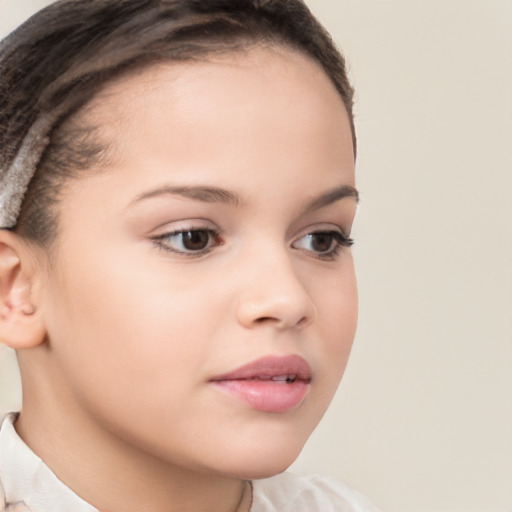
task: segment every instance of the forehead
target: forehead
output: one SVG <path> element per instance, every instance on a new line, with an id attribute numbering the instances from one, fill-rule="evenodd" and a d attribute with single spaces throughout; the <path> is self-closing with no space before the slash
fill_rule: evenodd
<path id="1" fill-rule="evenodd" d="M 349 119 L 340 96 L 320 65 L 299 53 L 281 48 L 257 48 L 247 52 L 218 56 L 208 60 L 151 66 L 138 74 L 118 80 L 103 91 L 89 107 L 86 114 L 108 147 L 109 155 L 93 188 L 98 194 L 101 188 L 108 192 L 108 202 L 120 211 L 135 198 L 148 191 L 167 186 L 212 186 L 234 191 L 249 204 L 265 204 L 268 209 L 289 203 L 290 211 L 326 190 L 344 186 L 355 186 L 353 146 Z M 68 184 L 69 201 L 61 202 L 61 208 L 68 208 L 78 200 L 71 191 L 82 188 L 97 173 L 83 173 L 83 179 Z M 83 198 L 89 208 L 93 208 L 89 194 Z M 64 225 L 66 216 L 60 215 Z"/>
<path id="2" fill-rule="evenodd" d="M 250 125 L 264 129 L 270 124 L 275 137 L 279 128 L 286 134 L 306 126 L 312 131 L 321 124 L 324 132 L 328 124 L 336 137 L 352 136 L 339 128 L 349 122 L 346 110 L 336 89 L 319 64 L 303 54 L 285 47 L 269 46 L 250 48 L 244 51 L 211 56 L 206 59 L 180 63 L 164 63 L 153 65 L 131 76 L 121 78 L 107 86 L 90 104 L 85 115 L 98 126 L 118 150 L 119 158 L 123 153 L 123 140 L 144 135 L 159 129 L 171 130 L 168 138 L 184 137 L 188 129 L 214 128 L 221 133 L 226 125 L 223 120 L 238 123 L 242 134 L 251 135 L 248 131 Z M 296 124 L 292 126 L 292 116 Z"/>

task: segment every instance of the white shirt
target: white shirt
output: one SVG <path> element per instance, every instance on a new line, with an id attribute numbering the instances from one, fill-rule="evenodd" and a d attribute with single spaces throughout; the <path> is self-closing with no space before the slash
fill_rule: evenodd
<path id="1" fill-rule="evenodd" d="M 11 510 L 33 512 L 99 512 L 78 496 L 60 481 L 36 454 L 34 454 L 18 435 L 13 425 L 16 415 L 8 414 L 0 429 L 0 512 Z M 253 499 L 251 512 L 378 512 L 377 508 L 368 501 L 364 496 L 333 479 L 319 476 L 299 477 L 288 472 L 266 479 L 253 481 Z M 13 506 L 21 502 L 19 509 Z"/>

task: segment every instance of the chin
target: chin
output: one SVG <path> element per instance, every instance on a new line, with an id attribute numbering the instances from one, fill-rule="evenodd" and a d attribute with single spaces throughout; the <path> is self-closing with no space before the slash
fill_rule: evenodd
<path id="1" fill-rule="evenodd" d="M 253 418 L 249 425 L 238 425 L 239 429 L 232 429 L 226 437 L 225 432 L 222 441 L 214 448 L 217 453 L 216 462 L 219 461 L 218 453 L 221 446 L 223 472 L 244 479 L 258 479 L 267 478 L 281 473 L 294 463 L 321 417 L 318 410 L 314 414 L 297 414 L 282 417 L 278 416 L 270 417 Z"/>
<path id="2" fill-rule="evenodd" d="M 233 450 L 230 460 L 224 458 L 227 467 L 225 467 L 226 472 L 235 477 L 248 480 L 268 478 L 283 472 L 297 459 L 307 439 L 295 440 L 287 439 L 287 440 L 277 439 L 273 442 L 261 442 L 243 447 L 236 454 Z"/>
<path id="3" fill-rule="evenodd" d="M 278 460 L 261 462 L 252 464 L 249 460 L 239 466 L 231 469 L 233 470 L 229 472 L 229 476 L 244 480 L 255 480 L 268 478 L 274 476 L 283 472 L 295 461 L 296 457 L 286 461 Z"/>
<path id="4" fill-rule="evenodd" d="M 250 471 L 248 467 L 242 472 L 237 473 L 235 476 L 238 478 L 245 480 L 256 480 L 268 478 L 274 476 L 283 472 L 293 463 L 295 458 L 288 463 L 284 465 L 273 464 L 269 465 L 268 464 L 263 467 L 252 468 Z"/>

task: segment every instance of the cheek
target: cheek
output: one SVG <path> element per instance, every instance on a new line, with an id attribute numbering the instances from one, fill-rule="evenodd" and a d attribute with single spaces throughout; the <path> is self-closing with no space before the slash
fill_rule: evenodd
<path id="1" fill-rule="evenodd" d="M 95 259 L 92 254 L 86 265 L 68 265 L 66 274 L 53 289 L 53 300 L 48 322 L 49 338 L 60 370 L 66 373 L 66 379 L 82 399 L 102 410 L 121 407 L 125 401 L 130 400 L 133 408 L 144 403 L 148 396 L 153 397 L 152 402 L 168 403 L 171 398 L 179 403 L 181 389 L 190 384 L 191 376 L 200 374 L 203 360 L 209 354 L 206 345 L 207 333 L 215 329 L 215 317 L 206 317 L 201 302 L 201 294 L 189 283 L 188 287 L 179 282 L 179 276 L 168 276 L 160 267 L 144 265 L 140 260 L 110 266 L 104 258 Z M 196 322 L 200 314 L 203 321 Z"/>
<path id="2" fill-rule="evenodd" d="M 344 372 L 351 350 L 357 327 L 358 303 L 357 288 L 352 258 L 348 256 L 342 270 L 328 281 L 323 281 L 323 286 L 317 290 L 315 303 L 317 308 L 317 321 L 320 334 L 322 349 L 325 383 L 324 391 L 328 394 L 333 394 Z"/>

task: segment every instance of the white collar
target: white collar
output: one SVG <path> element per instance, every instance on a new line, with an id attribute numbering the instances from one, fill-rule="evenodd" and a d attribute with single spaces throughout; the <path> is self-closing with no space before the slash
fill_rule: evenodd
<path id="1" fill-rule="evenodd" d="M 0 429 L 0 487 L 3 486 L 7 503 L 24 502 L 30 511 L 49 510 L 56 512 L 97 512 L 97 510 L 75 494 L 57 478 L 53 472 L 29 448 L 18 435 L 13 424 L 18 414 L 12 413 L 7 415 Z M 0 502 L 0 511 L 3 504 Z"/>

